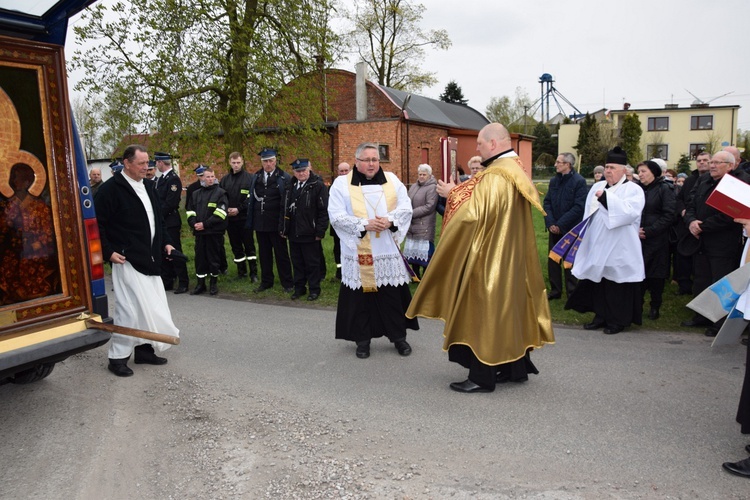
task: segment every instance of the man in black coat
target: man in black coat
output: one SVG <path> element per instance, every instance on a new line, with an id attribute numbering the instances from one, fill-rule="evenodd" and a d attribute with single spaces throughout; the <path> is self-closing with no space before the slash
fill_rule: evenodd
<path id="1" fill-rule="evenodd" d="M 253 175 L 248 206 L 247 227 L 255 232 L 257 237 L 261 271 L 261 283 L 255 291 L 260 292 L 272 288 L 274 281 L 273 265 L 275 257 L 276 267 L 283 290 L 287 293 L 293 293 L 293 280 L 287 242 L 280 234 L 279 230 L 281 226 L 283 214 L 283 199 L 286 188 L 291 181 L 291 176 L 277 167 L 276 149 L 265 148 L 259 154 L 263 168 Z"/>
<path id="2" fill-rule="evenodd" d="M 162 255 L 169 255 L 174 250 L 163 222 L 159 199 L 152 183 L 143 183 L 148 167 L 148 154 L 146 148 L 140 145 L 131 145 L 126 148 L 123 155 L 124 167 L 102 185 L 95 200 L 95 205 L 104 259 L 112 264 L 112 281 L 117 298 L 115 302 L 114 321 L 117 325 L 177 336 L 179 332 L 172 320 L 161 277 Z M 169 345 L 117 334 L 113 334 L 108 353 L 109 361 L 108 369 L 117 376 L 124 377 L 133 375 L 133 371 L 126 365 L 131 355 L 135 351 L 135 362 L 159 365 L 167 363 L 166 359 L 155 354 L 154 347 L 162 351 Z"/>
<path id="3" fill-rule="evenodd" d="M 252 175 L 245 170 L 243 156 L 238 152 L 232 152 L 229 156 L 231 171 L 221 179 L 220 186 L 226 191 L 228 199 L 228 223 L 227 232 L 234 257 L 234 261 L 237 266 L 238 278 L 245 278 L 247 275 L 248 263 L 250 271 L 250 281 L 254 283 L 258 281 L 256 256 L 252 230 L 246 227 L 249 198 L 252 181 Z"/>
<path id="4" fill-rule="evenodd" d="M 585 202 L 588 192 L 586 180 L 574 170 L 575 158 L 572 153 L 561 153 L 555 161 L 556 175 L 550 181 L 548 190 L 543 202 L 545 213 L 545 225 L 549 233 L 548 251 L 552 249 L 563 236 L 582 220 Z M 565 288 L 569 297 L 575 289 L 577 282 L 570 269 L 563 269 L 563 265 L 548 258 L 548 274 L 550 283 L 549 300 L 561 298 L 563 287 L 563 273 L 565 277 Z"/>
<path id="5" fill-rule="evenodd" d="M 161 209 L 166 229 L 175 248 L 181 252 L 182 250 L 180 234 L 181 230 L 181 218 L 179 212 L 179 207 L 182 194 L 182 185 L 179 175 L 173 170 L 171 162 L 172 158 L 168 153 L 156 152 L 154 156 L 156 167 L 162 175 L 156 179 L 156 189 L 159 197 Z M 172 261 L 165 258 L 162 263 L 162 279 L 164 283 L 165 290 L 174 290 L 175 294 L 187 293 L 189 285 L 186 262 L 180 261 Z M 177 289 L 173 286 L 176 278 L 178 280 Z"/>
<path id="6" fill-rule="evenodd" d="M 296 181 L 291 183 L 286 191 L 284 204 L 285 214 L 281 229 L 282 236 L 288 239 L 294 272 L 294 292 L 291 296 L 293 301 L 306 294 L 309 286 L 308 301 L 314 301 L 320 296 L 321 268 L 321 253 L 320 242 L 325 235 L 328 225 L 328 191 L 321 178 L 310 171 L 311 167 L 308 159 L 297 159 L 292 164 Z"/>
<path id="7" fill-rule="evenodd" d="M 733 175 L 746 183 L 750 183 L 750 175 L 742 171 L 734 170 L 734 156 L 730 153 L 723 150 L 714 154 L 709 163 L 709 175 L 701 176 L 693 189 L 684 217 L 690 235 L 699 240 L 698 249 L 693 256 L 693 271 L 694 275 L 693 294 L 696 296 L 716 281 L 737 269 L 742 251 L 742 226 L 734 222 L 732 218 L 713 208 L 705 203 L 708 198 L 724 175 Z M 709 326 L 705 333 L 708 336 L 715 336 L 723 323 L 723 319 L 713 324 L 697 313 L 691 320 L 683 322 L 681 326 Z"/>

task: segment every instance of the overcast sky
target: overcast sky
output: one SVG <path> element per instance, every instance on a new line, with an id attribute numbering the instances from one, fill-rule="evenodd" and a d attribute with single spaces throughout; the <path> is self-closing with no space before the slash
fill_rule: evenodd
<path id="1" fill-rule="evenodd" d="M 530 0 L 513 2 L 500 0 L 463 0 L 459 2 L 440 0 L 421 0 L 426 9 L 423 19 L 424 27 L 447 29 L 453 44 L 450 50 L 430 53 L 425 65 L 436 72 L 440 83 L 422 93 L 437 98 L 451 78 L 459 84 L 469 105 L 483 113 L 492 96 L 514 96 L 516 86 L 523 87 L 534 101 L 541 96 L 539 77 L 546 72 L 555 78 L 554 86 L 582 112 L 602 109 L 622 109 L 623 102 L 630 102 L 633 108 L 655 108 L 671 102 L 685 107 L 695 100 L 686 89 L 705 101 L 729 92 L 734 93 L 713 101 L 711 105 L 740 105 L 739 128 L 750 130 L 750 61 L 747 56 L 750 39 L 750 3 L 746 0 L 633 0 L 622 2 L 599 0 Z M 553 104 L 551 115 L 558 111 Z"/>
<path id="2" fill-rule="evenodd" d="M 630 0 L 624 3 L 604 0 L 529 0 L 512 2 L 504 0 L 422 0 L 425 10 L 422 24 L 425 29 L 446 29 L 454 45 L 446 51 L 429 52 L 424 66 L 437 74 L 438 84 L 421 92 L 428 97 L 437 98 L 450 80 L 455 80 L 462 89 L 468 104 L 483 113 L 491 97 L 514 96 L 516 87 L 523 87 L 534 101 L 541 96 L 540 76 L 546 72 L 553 76 L 557 90 L 583 112 L 602 109 L 622 109 L 623 102 L 630 102 L 633 109 L 662 107 L 669 102 L 687 106 L 695 100 L 688 91 L 707 102 L 727 92 L 732 94 L 712 101 L 711 105 L 740 105 L 739 128 L 750 130 L 750 61 L 747 56 L 750 39 L 750 2 L 745 0 Z M 72 57 L 74 34 L 68 36 L 68 57 Z M 339 66 L 354 72 L 354 61 Z M 558 111 L 551 102 L 551 117 Z M 563 103 L 566 114 L 573 110 Z"/>

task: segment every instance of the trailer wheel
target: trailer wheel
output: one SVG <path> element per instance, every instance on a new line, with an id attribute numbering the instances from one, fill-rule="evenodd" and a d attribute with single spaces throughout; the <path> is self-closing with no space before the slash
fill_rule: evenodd
<path id="1" fill-rule="evenodd" d="M 17 373 L 12 377 L 11 382 L 15 384 L 26 384 L 38 381 L 48 376 L 53 370 L 55 363 L 45 363 L 36 366 L 33 368 L 22 371 Z"/>

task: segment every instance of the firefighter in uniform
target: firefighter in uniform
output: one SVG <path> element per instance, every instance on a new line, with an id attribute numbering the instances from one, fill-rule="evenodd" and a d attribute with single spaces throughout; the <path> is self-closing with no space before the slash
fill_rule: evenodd
<path id="1" fill-rule="evenodd" d="M 308 301 L 314 301 L 319 297 L 322 275 L 321 264 L 321 241 L 325 235 L 328 225 L 328 191 L 321 177 L 311 172 L 310 162 L 306 159 L 297 159 L 292 164 L 296 181 L 291 182 L 286 191 L 284 200 L 285 214 L 281 230 L 282 237 L 288 238 L 294 274 L 294 291 L 290 299 L 295 300 L 306 294 L 309 286 Z"/>
<path id="2" fill-rule="evenodd" d="M 179 212 L 179 206 L 182 194 L 182 184 L 179 176 L 173 169 L 171 164 L 172 156 L 166 153 L 154 152 L 155 167 L 163 174 L 155 180 L 165 226 L 173 245 L 178 251 L 182 252 L 180 236 L 181 228 L 181 218 Z M 174 290 L 175 295 L 188 292 L 189 282 L 186 263 L 178 260 L 169 260 L 163 255 L 162 266 L 162 279 L 166 290 Z M 173 286 L 176 278 L 178 282 L 177 289 Z"/>
<path id="3" fill-rule="evenodd" d="M 253 176 L 245 170 L 243 156 L 238 152 L 232 152 L 229 156 L 231 171 L 222 177 L 219 185 L 227 192 L 228 202 L 228 225 L 227 232 L 238 273 L 238 279 L 246 278 L 249 263 L 250 281 L 254 283 L 258 282 L 257 271 L 257 264 L 252 230 L 246 228 L 248 203 Z"/>
<path id="4" fill-rule="evenodd" d="M 283 200 L 287 185 L 291 182 L 291 176 L 277 167 L 276 150 L 269 148 L 265 148 L 258 154 L 261 158 L 262 168 L 253 175 L 247 215 L 247 227 L 253 230 L 257 238 L 261 272 L 261 281 L 259 287 L 254 291 L 259 292 L 272 288 L 274 281 L 273 266 L 275 257 L 276 267 L 283 290 L 287 293 L 293 293 L 293 280 L 287 242 L 280 234 L 279 230 L 281 226 L 283 214 Z"/>
<path id="5" fill-rule="evenodd" d="M 209 168 L 204 171 L 200 189 L 192 193 L 191 208 L 187 213 L 187 219 L 195 237 L 195 257 L 196 273 L 198 284 L 190 295 L 197 295 L 206 292 L 206 277 L 210 276 L 209 290 L 211 295 L 216 295 L 218 291 L 217 281 L 220 271 L 221 247 L 223 239 L 223 234 L 227 227 L 227 196 L 225 191 L 218 185 L 213 170 Z"/>

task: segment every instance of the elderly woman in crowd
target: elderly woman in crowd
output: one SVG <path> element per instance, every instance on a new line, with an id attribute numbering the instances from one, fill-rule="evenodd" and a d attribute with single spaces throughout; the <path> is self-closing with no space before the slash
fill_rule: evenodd
<path id="1" fill-rule="evenodd" d="M 598 165 L 593 170 L 593 175 L 594 181 L 595 183 L 600 181 L 603 179 L 604 171 L 604 166 Z"/>
<path id="2" fill-rule="evenodd" d="M 422 268 L 426 268 L 434 251 L 435 228 L 436 222 L 436 208 L 438 201 L 437 184 L 432 174 L 432 168 L 425 163 L 418 166 L 418 181 L 409 188 L 408 195 L 411 200 L 413 211 L 411 224 L 407 233 L 404 246 L 404 255 L 417 276 L 421 276 Z"/>
<path id="3" fill-rule="evenodd" d="M 639 178 L 645 194 L 645 204 L 641 217 L 641 226 L 639 230 L 645 270 L 645 277 L 641 287 L 643 301 L 648 290 L 651 296 L 649 319 L 654 320 L 659 318 L 665 281 L 669 274 L 670 266 L 669 231 L 675 219 L 676 200 L 674 191 L 662 175 L 662 170 L 656 162 L 649 160 L 638 164 L 638 170 Z"/>
<path id="4" fill-rule="evenodd" d="M 470 177 L 474 177 L 478 173 L 486 169 L 482 164 L 482 160 L 481 156 L 475 156 L 470 158 L 468 162 L 468 166 L 470 171 Z"/>

